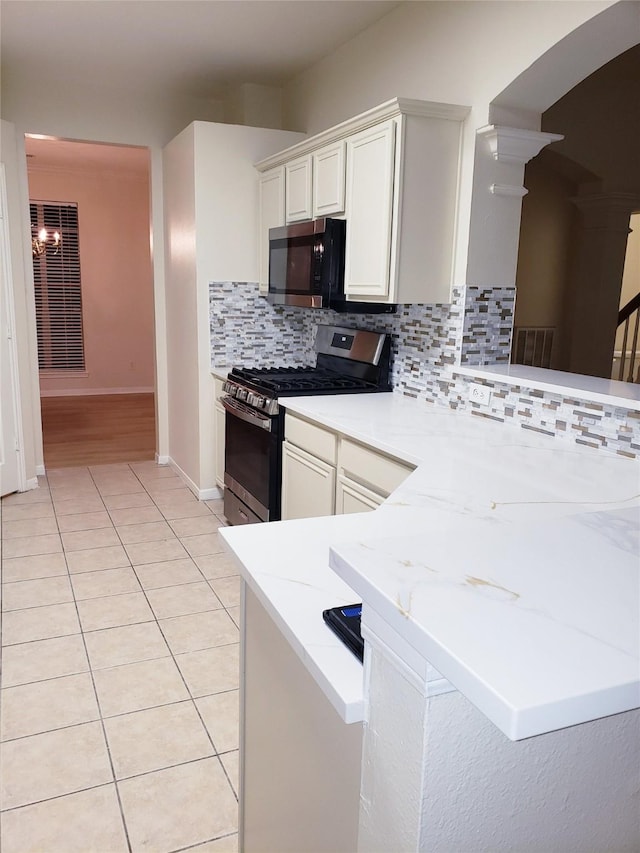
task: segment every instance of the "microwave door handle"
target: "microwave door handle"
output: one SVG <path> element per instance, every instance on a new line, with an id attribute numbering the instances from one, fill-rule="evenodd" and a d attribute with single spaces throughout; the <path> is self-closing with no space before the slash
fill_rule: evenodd
<path id="1" fill-rule="evenodd" d="M 232 415 L 248 423 L 271 432 L 271 419 L 267 416 L 259 413 L 229 397 L 222 397 L 220 401 L 224 409 Z"/>

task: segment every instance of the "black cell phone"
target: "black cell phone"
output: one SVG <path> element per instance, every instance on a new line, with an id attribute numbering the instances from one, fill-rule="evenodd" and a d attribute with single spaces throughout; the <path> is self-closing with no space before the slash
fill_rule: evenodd
<path id="1" fill-rule="evenodd" d="M 361 621 L 362 603 L 332 608 L 323 611 L 323 619 L 334 632 L 362 663 L 364 654 L 364 644 L 361 634 Z"/>

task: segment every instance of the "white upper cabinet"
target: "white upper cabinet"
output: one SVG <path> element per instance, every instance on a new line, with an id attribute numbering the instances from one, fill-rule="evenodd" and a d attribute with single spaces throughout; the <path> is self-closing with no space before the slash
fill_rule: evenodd
<path id="1" fill-rule="evenodd" d="M 285 164 L 285 216 L 287 224 L 312 218 L 312 159 L 310 154 Z"/>
<path id="2" fill-rule="evenodd" d="M 347 138 L 347 182 L 346 209 L 347 229 L 345 263 L 345 293 L 348 298 L 377 297 L 386 298 L 389 294 L 389 276 L 394 186 L 394 162 L 396 122 L 391 120 Z"/>
<path id="3" fill-rule="evenodd" d="M 328 216 L 335 216 L 344 212 L 345 206 L 345 141 L 339 141 L 324 147 L 313 153 L 312 158 L 313 190 L 312 194 L 313 202 L 313 218 Z"/>
<path id="4" fill-rule="evenodd" d="M 346 224 L 345 293 L 351 301 L 387 303 L 449 303 L 451 296 L 458 202 L 462 125 L 470 110 L 466 107 L 396 98 L 259 162 L 256 167 L 263 178 L 278 167 L 286 168 L 287 222 L 324 216 L 344 216 Z M 262 236 L 267 225 L 263 214 Z"/>
<path id="5" fill-rule="evenodd" d="M 268 289 L 269 261 L 269 228 L 278 227 L 285 225 L 285 198 L 284 194 L 285 180 L 285 171 L 283 166 L 278 166 L 261 174 L 259 178 L 259 287 L 260 293 L 266 293 Z"/>

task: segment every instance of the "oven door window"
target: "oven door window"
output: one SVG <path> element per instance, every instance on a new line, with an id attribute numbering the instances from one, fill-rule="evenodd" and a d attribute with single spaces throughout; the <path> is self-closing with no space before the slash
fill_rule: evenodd
<path id="1" fill-rule="evenodd" d="M 237 418 L 227 411 L 225 426 L 225 471 L 241 486 L 245 489 L 264 507 L 269 510 L 272 518 L 276 503 L 279 479 L 278 465 L 279 461 L 278 456 L 279 443 L 276 430 L 271 432 Z"/>

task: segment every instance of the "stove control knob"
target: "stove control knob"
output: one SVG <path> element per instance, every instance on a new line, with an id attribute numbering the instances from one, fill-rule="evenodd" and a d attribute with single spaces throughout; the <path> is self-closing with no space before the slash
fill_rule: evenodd
<path id="1" fill-rule="evenodd" d="M 236 395 L 239 400 L 246 400 L 248 395 L 248 393 L 247 389 L 243 388 L 239 388 L 237 389 L 237 393 Z"/>

